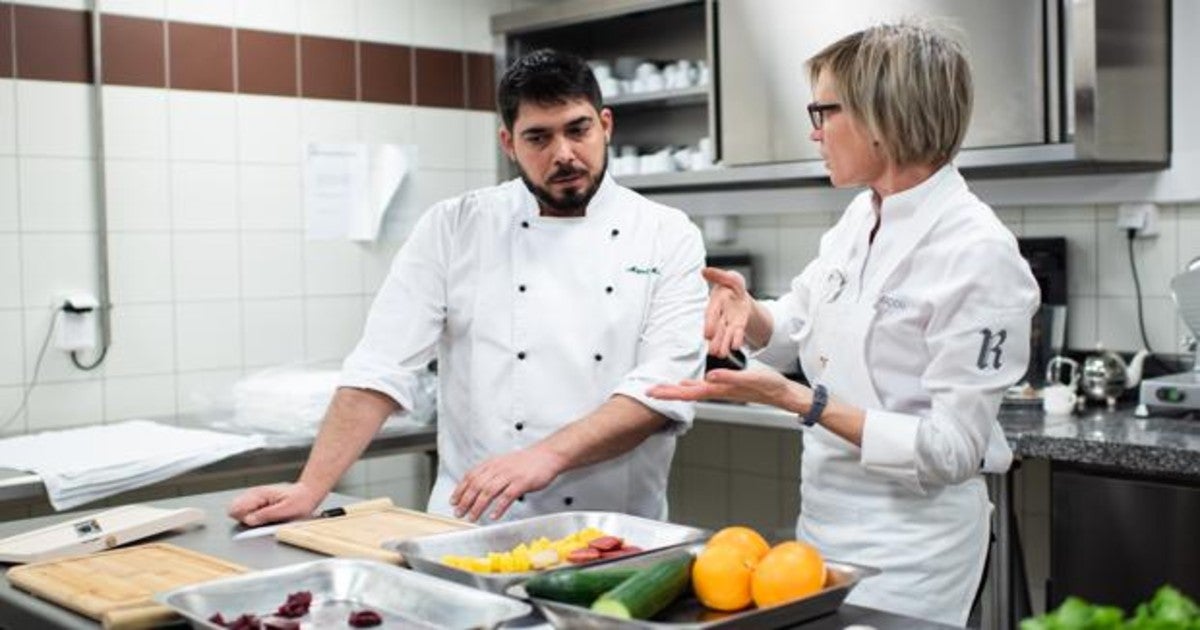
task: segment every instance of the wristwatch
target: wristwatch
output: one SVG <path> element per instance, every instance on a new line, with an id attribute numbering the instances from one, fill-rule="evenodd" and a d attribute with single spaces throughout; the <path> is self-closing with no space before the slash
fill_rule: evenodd
<path id="1" fill-rule="evenodd" d="M 810 427 L 818 423 L 828 402 L 828 389 L 823 385 L 817 384 L 813 390 L 813 397 L 811 405 L 808 411 L 804 414 L 800 416 L 801 424 L 807 427 Z"/>

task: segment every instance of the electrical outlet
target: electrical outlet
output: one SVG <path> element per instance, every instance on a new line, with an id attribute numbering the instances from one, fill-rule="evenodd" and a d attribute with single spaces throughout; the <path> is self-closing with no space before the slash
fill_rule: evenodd
<path id="1" fill-rule="evenodd" d="M 1149 238 L 1159 235 L 1158 219 L 1159 215 L 1157 206 L 1152 203 L 1126 203 L 1118 206 L 1117 227 L 1123 230 L 1134 230 L 1136 238 Z"/>
<path id="2" fill-rule="evenodd" d="M 59 309 L 56 315 L 54 348 L 68 352 L 92 350 L 97 344 L 98 302 L 95 296 L 89 293 L 70 293 L 61 295 L 57 303 Z"/>

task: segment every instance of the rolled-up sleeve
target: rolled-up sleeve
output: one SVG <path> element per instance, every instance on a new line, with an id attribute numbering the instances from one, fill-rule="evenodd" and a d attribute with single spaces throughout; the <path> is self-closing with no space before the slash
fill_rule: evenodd
<path id="1" fill-rule="evenodd" d="M 446 298 L 446 271 L 452 245 L 453 201 L 436 204 L 419 219 L 412 232 L 396 256 L 387 276 L 372 305 L 360 341 L 343 363 L 339 386 L 374 390 L 389 396 L 406 412 L 413 409 L 418 383 L 418 376 L 436 355 L 436 345 L 444 325 Z"/>
<path id="2" fill-rule="evenodd" d="M 1025 262 L 1010 243 L 999 241 L 974 244 L 970 253 L 947 262 L 947 275 L 929 294 L 934 308 L 924 336 L 931 357 L 920 382 L 931 398 L 930 412 L 924 416 L 868 409 L 863 430 L 861 464 L 869 470 L 898 481 L 921 494 L 936 486 L 960 483 L 980 472 L 1004 391 L 1023 376 L 1028 362 L 1031 317 L 1039 301 L 1039 290 Z"/>
<path id="3" fill-rule="evenodd" d="M 634 399 L 670 420 L 669 431 L 681 433 L 690 428 L 694 415 L 694 406 L 690 402 L 657 400 L 646 395 L 646 390 L 657 384 L 674 384 L 684 379 L 696 379 L 702 376 L 706 354 L 703 336 L 703 320 L 708 290 L 701 274 L 705 259 L 705 252 L 699 230 L 684 218 L 677 224 L 667 224 L 671 240 L 665 251 L 647 316 L 638 342 L 636 366 L 620 381 L 614 392 Z"/>

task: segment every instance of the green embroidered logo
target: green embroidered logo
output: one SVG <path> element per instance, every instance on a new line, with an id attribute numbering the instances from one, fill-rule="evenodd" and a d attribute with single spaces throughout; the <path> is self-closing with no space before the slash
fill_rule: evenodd
<path id="1" fill-rule="evenodd" d="M 641 275 L 657 275 L 660 273 L 658 267 L 641 267 L 634 265 L 627 268 L 625 271 Z"/>

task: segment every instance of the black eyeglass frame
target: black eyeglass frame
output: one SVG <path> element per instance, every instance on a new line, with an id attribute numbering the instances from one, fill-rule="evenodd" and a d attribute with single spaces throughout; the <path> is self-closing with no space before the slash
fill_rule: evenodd
<path id="1" fill-rule="evenodd" d="M 826 112 L 833 112 L 840 111 L 842 107 L 841 103 L 835 102 L 824 103 L 814 102 L 807 105 L 807 111 L 814 130 L 822 130 L 826 116 Z"/>

